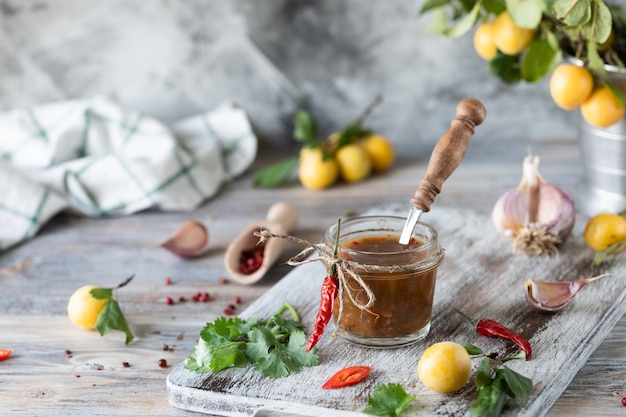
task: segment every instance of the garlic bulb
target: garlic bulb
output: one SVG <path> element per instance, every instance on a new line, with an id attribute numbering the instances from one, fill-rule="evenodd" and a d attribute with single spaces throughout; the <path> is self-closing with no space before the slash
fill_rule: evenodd
<path id="1" fill-rule="evenodd" d="M 544 281 L 538 281 L 530 279 L 526 280 L 525 285 L 525 296 L 528 303 L 532 308 L 542 312 L 555 312 L 564 308 L 584 286 L 591 282 L 608 275 L 607 274 L 575 281 L 556 281 L 552 282 Z"/>
<path id="2" fill-rule="evenodd" d="M 499 233 L 513 240 L 513 251 L 519 250 L 527 256 L 546 255 L 553 255 L 558 254 L 558 246 L 563 243 L 570 234 L 574 226 L 576 213 L 572 194 L 546 182 L 539 173 L 539 157 L 529 155 L 524 158 L 522 180 L 518 187 L 507 191 L 496 202 L 492 211 L 492 220 Z"/>
<path id="3" fill-rule="evenodd" d="M 201 223 L 197 221 L 187 221 L 164 242 L 160 246 L 181 257 L 190 258 L 199 256 L 203 254 L 207 251 L 209 244 L 209 234 L 207 228 Z"/>

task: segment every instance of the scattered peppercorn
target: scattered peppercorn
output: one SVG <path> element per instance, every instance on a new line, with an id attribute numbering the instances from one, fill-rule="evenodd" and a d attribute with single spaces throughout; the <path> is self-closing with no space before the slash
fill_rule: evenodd
<path id="1" fill-rule="evenodd" d="M 220 277 L 219 279 L 219 283 L 222 284 L 226 284 L 228 283 L 228 279 L 225 277 Z"/>
<path id="2" fill-rule="evenodd" d="M 167 367 L 167 363 L 166 359 L 162 359 L 164 358 L 158 360 L 158 366 L 161 368 L 165 368 Z"/>
<path id="3" fill-rule="evenodd" d="M 122 362 L 122 366 L 125 368 L 129 368 L 130 366 L 129 362 Z"/>
<path id="4" fill-rule="evenodd" d="M 169 349 L 169 345 L 167 344 L 162 344 L 162 350 L 164 351 L 168 351 Z"/>
<path id="5" fill-rule="evenodd" d="M 226 316 L 232 316 L 234 314 L 234 310 L 231 309 L 227 307 L 223 310 L 223 314 Z"/>
<path id="6" fill-rule="evenodd" d="M 165 285 L 171 285 L 172 283 L 172 278 L 170 277 L 165 278 L 165 282 L 164 280 Z"/>
<path id="7" fill-rule="evenodd" d="M 240 304 L 241 302 L 241 297 L 237 296 L 235 296 L 234 299 L 234 303 L 236 304 Z"/>
<path id="8" fill-rule="evenodd" d="M 623 406 L 626 406 L 626 397 L 622 397 L 621 402 Z"/>
<path id="9" fill-rule="evenodd" d="M 180 296 L 179 298 L 179 302 L 186 302 L 186 298 L 184 296 Z"/>
<path id="10" fill-rule="evenodd" d="M 236 308 L 237 307 L 233 304 L 229 304 L 228 307 L 230 309 L 234 311 Z"/>
<path id="11" fill-rule="evenodd" d="M 253 248 L 241 251 L 239 271 L 244 274 L 251 274 L 257 271 L 261 266 L 263 262 L 264 256 L 264 245 L 260 245 Z"/>
<path id="12" fill-rule="evenodd" d="M 66 355 L 71 355 L 72 353 L 73 352 L 69 349 L 66 349 L 65 352 Z"/>
<path id="13" fill-rule="evenodd" d="M 173 305 L 174 303 L 173 299 L 170 297 L 166 297 L 165 300 L 165 304 L 168 305 Z"/>

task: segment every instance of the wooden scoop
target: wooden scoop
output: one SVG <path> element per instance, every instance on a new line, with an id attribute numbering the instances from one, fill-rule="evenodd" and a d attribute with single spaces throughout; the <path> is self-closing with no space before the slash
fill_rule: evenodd
<path id="1" fill-rule="evenodd" d="M 243 251 L 256 248 L 260 238 L 254 236 L 254 232 L 264 229 L 277 234 L 288 234 L 297 227 L 298 221 L 298 213 L 295 207 L 285 202 L 278 202 L 271 206 L 267 213 L 265 220 L 260 220 L 252 223 L 235 238 L 228 247 L 225 254 L 225 267 L 230 276 L 238 283 L 247 285 L 252 284 L 260 280 L 277 260 L 281 254 L 286 243 L 284 239 L 275 238 L 271 239 L 264 243 L 263 260 L 260 268 L 251 274 L 245 274 L 240 271 L 241 256 Z"/>
<path id="2" fill-rule="evenodd" d="M 410 202 L 412 206 L 398 243 L 405 245 L 409 243 L 414 228 L 423 212 L 427 212 L 441 190 L 443 184 L 459 165 L 465 154 L 470 137 L 474 134 L 474 128 L 482 123 L 486 116 L 486 109 L 480 101 L 471 98 L 467 98 L 460 101 L 456 108 L 456 117 L 452 120 L 448 131 L 440 138 L 431 155 L 426 172 Z"/>

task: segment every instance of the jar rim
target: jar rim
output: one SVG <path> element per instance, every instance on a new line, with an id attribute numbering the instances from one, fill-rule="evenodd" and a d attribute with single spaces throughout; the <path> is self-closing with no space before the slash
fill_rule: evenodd
<path id="1" fill-rule="evenodd" d="M 412 236 L 420 240 L 422 244 L 418 246 L 411 247 L 401 251 L 394 251 L 378 252 L 366 251 L 344 246 L 340 243 L 339 247 L 343 251 L 364 256 L 371 256 L 382 255 L 390 257 L 399 256 L 403 256 L 413 253 L 417 254 L 422 253 L 426 254 L 425 258 L 413 264 L 413 266 L 418 265 L 425 267 L 436 265 L 443 259 L 444 252 L 439 243 L 438 238 L 438 234 L 434 227 L 426 223 L 419 221 L 414 229 Z M 339 241 L 345 240 L 352 234 L 358 233 L 360 236 L 364 236 L 364 232 L 373 232 L 388 231 L 398 235 L 399 237 L 406 220 L 404 217 L 389 215 L 370 215 L 353 217 L 341 221 Z M 327 229 L 324 237 L 326 244 L 332 244 L 335 239 L 337 224 L 334 224 Z M 378 227 L 371 227 L 364 229 L 353 230 L 344 234 L 346 226 L 374 222 Z M 391 223 L 385 226 L 384 222 Z"/>

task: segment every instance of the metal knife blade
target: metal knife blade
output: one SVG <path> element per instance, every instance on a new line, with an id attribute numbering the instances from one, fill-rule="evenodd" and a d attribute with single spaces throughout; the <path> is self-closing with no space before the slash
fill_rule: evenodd
<path id="1" fill-rule="evenodd" d="M 408 215 L 400 237 L 399 243 L 403 245 L 407 245 L 410 241 L 413 231 L 420 217 L 423 212 L 424 211 L 415 206 L 412 206 Z"/>

